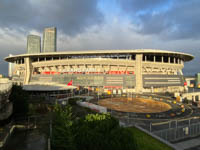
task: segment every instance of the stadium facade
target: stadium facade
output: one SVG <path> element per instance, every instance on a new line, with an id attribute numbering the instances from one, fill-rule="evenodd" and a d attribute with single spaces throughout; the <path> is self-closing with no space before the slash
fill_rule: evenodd
<path id="1" fill-rule="evenodd" d="M 184 79 L 182 71 L 185 62 L 192 60 L 194 58 L 192 55 L 178 52 L 174 52 L 162 50 L 140 49 L 135 50 L 116 50 L 82 51 L 50 52 L 52 53 L 23 54 L 14 56 L 6 57 L 5 60 L 14 64 L 13 75 L 13 79 L 15 82 L 19 82 L 23 84 L 41 84 L 45 83 L 66 84 L 72 80 L 74 86 L 79 86 L 103 89 L 127 90 L 138 93 L 145 92 L 184 92 Z"/>

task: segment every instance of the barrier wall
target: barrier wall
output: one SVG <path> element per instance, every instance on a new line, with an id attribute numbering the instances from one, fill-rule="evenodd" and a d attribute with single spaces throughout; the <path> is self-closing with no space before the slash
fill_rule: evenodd
<path id="1" fill-rule="evenodd" d="M 77 104 L 80 106 L 92 109 L 92 110 L 102 113 L 107 113 L 107 108 L 106 108 L 102 106 L 96 105 L 92 103 L 85 102 L 77 101 Z"/>
<path id="2" fill-rule="evenodd" d="M 32 75 L 31 80 L 29 81 L 34 82 L 38 81 L 43 82 L 54 82 L 62 84 L 66 84 L 72 80 L 73 80 L 73 85 L 78 86 L 117 86 L 129 88 L 134 88 L 135 86 L 135 75 L 133 74 L 125 74 L 127 75 L 121 74 L 112 75 L 108 74 L 69 74 L 51 75 L 46 75 L 43 74 L 39 75 Z"/>

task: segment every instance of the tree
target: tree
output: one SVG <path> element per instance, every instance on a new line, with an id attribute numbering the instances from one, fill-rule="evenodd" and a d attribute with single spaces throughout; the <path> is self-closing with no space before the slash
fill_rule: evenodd
<path id="1" fill-rule="evenodd" d="M 131 132 L 125 128 L 119 126 L 118 120 L 113 117 L 109 114 L 89 114 L 82 118 L 72 121 L 72 114 L 71 110 L 72 108 L 68 105 L 63 107 L 57 104 L 56 104 L 54 108 L 53 119 L 52 145 L 54 149 L 65 150 L 80 150 L 78 149 L 85 150 L 114 150 L 112 149 L 119 150 L 137 150 L 137 145 Z"/>
<path id="2" fill-rule="evenodd" d="M 9 100 L 13 102 L 13 113 L 18 115 L 20 115 L 18 114 L 23 115 L 27 113 L 29 109 L 27 108 L 29 107 L 28 104 L 29 97 L 28 93 L 24 90 L 23 90 L 21 86 L 13 85 L 11 93 L 9 97 Z"/>
<path id="3" fill-rule="evenodd" d="M 74 137 L 71 129 L 72 123 L 72 114 L 71 109 L 72 109 L 69 105 L 62 107 L 61 105 L 57 104 L 56 104 L 54 108 L 53 117 L 52 135 L 52 144 L 53 148 L 61 150 L 73 150 L 75 149 L 74 142 Z"/>
<path id="4" fill-rule="evenodd" d="M 124 149 L 129 150 L 133 150 L 137 149 L 137 145 L 132 134 L 126 129 L 119 126 L 119 122 L 113 117 L 109 114 L 88 114 L 85 118 L 81 119 L 73 125 L 73 131 L 75 134 L 75 139 L 76 147 L 77 149 L 88 150 L 103 150 L 101 149 L 107 150 L 111 150 L 113 149 L 120 150 Z"/>

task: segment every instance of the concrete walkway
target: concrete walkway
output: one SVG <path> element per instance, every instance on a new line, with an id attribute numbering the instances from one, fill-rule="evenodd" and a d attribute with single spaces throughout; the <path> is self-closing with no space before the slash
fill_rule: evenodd
<path id="1" fill-rule="evenodd" d="M 195 147 L 200 145 L 200 137 L 198 138 L 192 139 L 184 141 L 174 144 L 175 145 L 181 149 L 184 150 L 189 149 L 193 147 Z"/>

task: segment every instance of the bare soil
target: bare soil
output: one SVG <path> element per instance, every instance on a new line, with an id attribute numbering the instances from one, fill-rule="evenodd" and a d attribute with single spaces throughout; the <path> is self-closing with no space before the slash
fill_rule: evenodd
<path id="1" fill-rule="evenodd" d="M 164 112 L 170 110 L 172 107 L 168 104 L 164 102 L 160 101 L 156 101 L 151 99 L 137 98 L 111 98 L 107 99 L 104 99 L 99 101 L 98 104 L 102 106 L 107 107 L 107 108 L 119 111 L 126 112 L 144 113 L 155 113 Z"/>

